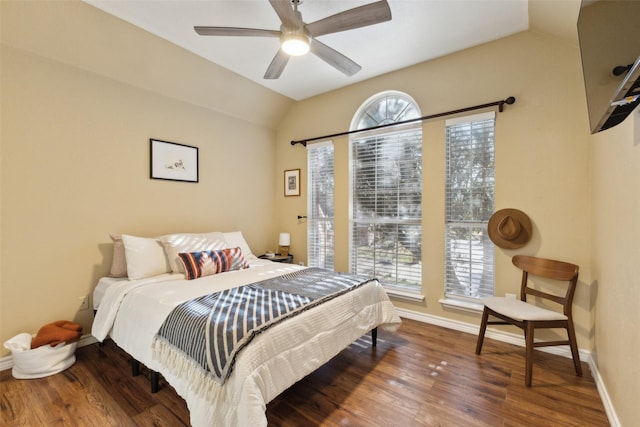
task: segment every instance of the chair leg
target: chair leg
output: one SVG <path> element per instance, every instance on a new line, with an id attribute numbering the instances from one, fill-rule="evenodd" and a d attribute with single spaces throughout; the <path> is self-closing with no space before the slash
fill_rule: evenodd
<path id="1" fill-rule="evenodd" d="M 525 336 L 526 346 L 526 357 L 525 380 L 525 387 L 531 387 L 532 379 L 533 356 L 534 332 L 534 322 L 526 322 Z"/>
<path id="2" fill-rule="evenodd" d="M 482 348 L 485 334 L 488 320 L 488 312 L 486 306 L 483 310 L 483 312 L 481 324 L 478 336 L 476 348 L 476 354 L 480 356 Z"/>
<path id="3" fill-rule="evenodd" d="M 575 333 L 572 321 L 571 322 L 571 318 L 567 324 L 567 331 L 575 369 L 577 376 L 582 376 L 582 370 Z"/>

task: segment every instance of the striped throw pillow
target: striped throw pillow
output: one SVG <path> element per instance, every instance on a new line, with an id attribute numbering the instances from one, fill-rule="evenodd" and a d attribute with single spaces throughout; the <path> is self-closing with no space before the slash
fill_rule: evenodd
<path id="1" fill-rule="evenodd" d="M 217 250 L 209 250 L 197 252 L 178 253 L 183 264 L 187 279 L 192 280 L 201 277 L 230 271 L 244 269 L 249 267 L 240 247 Z"/>

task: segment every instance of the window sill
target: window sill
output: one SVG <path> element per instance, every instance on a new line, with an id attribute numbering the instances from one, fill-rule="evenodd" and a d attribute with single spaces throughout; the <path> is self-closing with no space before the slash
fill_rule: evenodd
<path id="1" fill-rule="evenodd" d="M 397 298 L 414 302 L 420 302 L 424 301 L 425 297 L 421 293 L 415 292 L 411 292 L 397 289 L 397 288 L 384 287 L 385 291 L 389 296 Z"/>
<path id="2" fill-rule="evenodd" d="M 443 307 L 453 309 L 469 312 L 476 313 L 480 313 L 483 311 L 484 305 L 480 303 L 473 303 L 459 300 L 443 298 L 438 301 Z"/>

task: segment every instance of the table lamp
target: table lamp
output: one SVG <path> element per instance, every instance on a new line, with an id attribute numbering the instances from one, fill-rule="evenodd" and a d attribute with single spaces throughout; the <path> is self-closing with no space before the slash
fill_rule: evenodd
<path id="1" fill-rule="evenodd" d="M 289 252 L 290 240 L 290 233 L 280 233 L 279 238 L 279 252 L 281 256 L 288 256 Z"/>

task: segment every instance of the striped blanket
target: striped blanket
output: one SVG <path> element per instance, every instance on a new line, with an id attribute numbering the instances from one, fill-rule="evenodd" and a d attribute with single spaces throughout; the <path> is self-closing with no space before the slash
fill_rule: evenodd
<path id="1" fill-rule="evenodd" d="M 316 268 L 310 268 L 277 277 L 204 296 L 188 301 L 174 308 L 161 327 L 155 339 L 169 344 L 194 361 L 220 384 L 224 383 L 232 371 L 235 360 L 240 351 L 250 343 L 253 338 L 270 327 L 284 320 L 363 285 L 373 279 Z"/>

